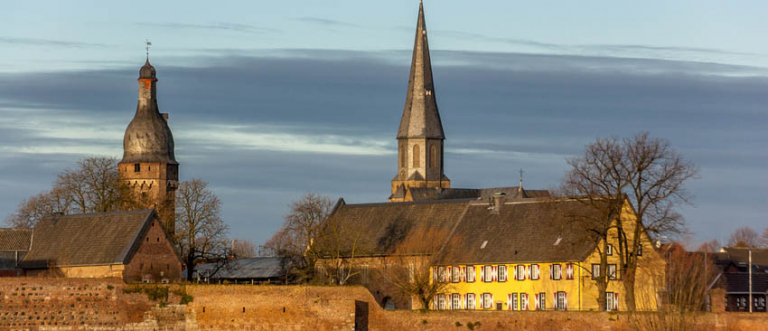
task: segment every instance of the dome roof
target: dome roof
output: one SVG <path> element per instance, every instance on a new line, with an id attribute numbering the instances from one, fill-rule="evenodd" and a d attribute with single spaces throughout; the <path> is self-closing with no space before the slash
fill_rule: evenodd
<path id="1" fill-rule="evenodd" d="M 150 87 L 152 91 L 143 95 L 140 93 L 137 109 L 134 117 L 126 129 L 123 142 L 124 148 L 124 154 L 121 162 L 128 163 L 150 162 L 178 164 L 175 159 L 173 135 L 166 121 L 159 112 L 154 90 L 155 86 L 153 81 Z M 155 78 L 156 73 L 154 68 L 147 61 L 140 71 L 140 78 Z"/>
<path id="2" fill-rule="evenodd" d="M 141 68 L 139 73 L 140 75 L 139 79 L 148 78 L 152 79 L 156 78 L 156 71 L 154 67 L 149 63 L 148 58 L 145 63 Z"/>

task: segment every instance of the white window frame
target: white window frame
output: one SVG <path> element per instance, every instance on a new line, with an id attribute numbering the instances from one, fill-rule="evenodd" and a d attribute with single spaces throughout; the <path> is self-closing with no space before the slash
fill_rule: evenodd
<path id="1" fill-rule="evenodd" d="M 525 280 L 525 266 L 523 265 L 518 265 L 516 266 L 517 270 L 517 273 L 518 281 L 522 281 Z"/>
<path id="2" fill-rule="evenodd" d="M 546 293 L 544 292 L 540 292 L 538 298 L 539 296 L 539 310 L 546 310 Z"/>
<path id="3" fill-rule="evenodd" d="M 466 306 L 468 310 L 475 309 L 476 309 L 475 293 L 468 293 L 467 296 L 467 304 Z"/>
<path id="4" fill-rule="evenodd" d="M 600 277 L 600 264 L 592 264 L 591 272 L 592 274 L 592 279 L 596 279 Z"/>
<path id="5" fill-rule="evenodd" d="M 642 243 L 641 243 L 637 245 L 636 252 L 636 256 L 642 256 L 643 254 L 643 247 Z"/>
<path id="6" fill-rule="evenodd" d="M 493 268 L 491 265 L 487 265 L 485 266 L 484 267 L 484 282 L 492 282 L 493 278 Z"/>
<path id="7" fill-rule="evenodd" d="M 607 269 L 608 276 L 609 280 L 617 280 L 618 278 L 617 265 L 615 264 L 608 264 Z"/>
<path id="8" fill-rule="evenodd" d="M 553 280 L 561 280 L 562 278 L 562 266 L 559 264 L 554 264 L 553 267 Z"/>
<path id="9" fill-rule="evenodd" d="M 454 266 L 453 268 L 452 266 L 451 281 L 454 283 L 459 283 L 460 281 L 460 267 L 456 266 Z"/>
<path id="10" fill-rule="evenodd" d="M 558 310 L 566 310 L 565 303 L 565 292 L 561 291 L 557 291 L 559 292 L 556 292 L 556 307 L 554 307 Z"/>
<path id="11" fill-rule="evenodd" d="M 608 256 L 612 256 L 613 254 L 613 246 L 612 244 L 608 244 L 606 250 L 606 255 Z"/>
<path id="12" fill-rule="evenodd" d="M 461 309 L 460 304 L 461 303 L 460 294 L 454 293 L 456 294 L 452 294 L 451 305 L 452 303 L 452 309 Z"/>
<path id="13" fill-rule="evenodd" d="M 518 293 L 512 293 L 511 296 L 511 306 L 512 304 L 511 310 L 516 311 L 519 309 Z"/>
<path id="14" fill-rule="evenodd" d="M 606 292 L 606 311 L 614 311 L 614 293 L 612 292 Z"/>
<path id="15" fill-rule="evenodd" d="M 539 280 L 540 278 L 540 268 L 538 264 L 531 264 L 530 269 L 531 267 L 531 275 L 530 279 L 533 280 Z"/>
<path id="16" fill-rule="evenodd" d="M 493 307 L 493 301 L 490 293 L 483 293 L 483 308 L 486 309 L 492 309 Z"/>
<path id="17" fill-rule="evenodd" d="M 505 282 L 507 281 L 506 276 L 507 272 L 506 274 L 507 266 L 505 265 L 499 265 L 497 268 L 497 281 L 500 282 Z"/>
<path id="18" fill-rule="evenodd" d="M 446 299 L 445 294 L 441 294 L 439 295 L 438 296 L 438 300 L 439 304 L 438 309 L 441 310 L 446 310 Z"/>
<path id="19" fill-rule="evenodd" d="M 471 283 L 475 282 L 476 272 L 476 270 L 474 266 L 472 265 L 470 266 L 466 266 L 466 270 L 465 272 L 466 274 L 465 278 L 467 283 Z"/>

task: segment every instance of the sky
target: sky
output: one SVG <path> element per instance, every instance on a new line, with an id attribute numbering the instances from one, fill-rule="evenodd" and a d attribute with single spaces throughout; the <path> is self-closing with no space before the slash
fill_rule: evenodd
<path id="1" fill-rule="evenodd" d="M 170 115 L 181 179 L 203 178 L 223 202 L 222 214 L 233 237 L 264 243 L 280 226 L 291 202 L 312 191 L 352 203 L 387 201 L 391 180 L 396 171 L 396 133 L 404 102 L 418 7 L 418 1 L 299 1 L 251 1 L 201 2 L 191 1 L 72 2 L 42 1 L 4 3 L 0 18 L 0 218 L 13 212 L 22 199 L 50 188 L 56 174 L 83 158 L 95 155 L 122 157 L 122 136 L 136 109 L 138 71 L 146 58 L 145 40 L 151 40 L 150 59 L 157 70 L 159 107 Z M 516 186 L 521 167 L 525 172 L 525 188 L 556 188 L 567 169 L 566 159 L 581 154 L 585 145 L 599 137 L 626 137 L 643 130 L 666 140 L 700 168 L 700 178 L 687 184 L 694 204 L 681 208 L 694 243 L 714 239 L 726 242 L 732 230 L 745 225 L 761 232 L 768 224 L 768 45 L 765 41 L 767 1 L 660 1 L 626 2 L 612 6 L 602 1 L 428 1 L 424 2 L 434 74 L 436 95 L 446 136 L 445 171 L 455 187 Z"/>

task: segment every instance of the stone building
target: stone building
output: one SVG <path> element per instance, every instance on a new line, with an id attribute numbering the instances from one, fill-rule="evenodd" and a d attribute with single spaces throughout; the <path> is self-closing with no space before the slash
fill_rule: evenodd
<path id="1" fill-rule="evenodd" d="M 139 84 L 138 103 L 135 115 L 126 129 L 123 142 L 124 150 L 124 155 L 118 166 L 120 177 L 132 188 L 135 195 L 144 207 L 156 209 L 159 216 L 168 232 L 173 236 L 175 229 L 175 192 L 178 187 L 179 163 L 175 160 L 173 135 L 168 125 L 168 114 L 159 112 L 157 96 L 157 84 L 156 71 L 147 58 L 146 63 L 141 67 L 138 80 Z"/>
<path id="2" fill-rule="evenodd" d="M 27 276 L 44 276 L 74 278 L 103 278 L 110 277 L 119 278 L 127 282 L 143 281 L 148 282 L 175 281 L 180 279 L 181 271 L 181 262 L 171 242 L 169 235 L 162 226 L 157 214 L 154 210 L 135 210 L 106 213 L 97 213 L 74 215 L 58 215 L 46 218 L 39 222 L 31 232 L 31 247 L 19 265 Z"/>
<path id="3" fill-rule="evenodd" d="M 718 275 L 719 284 L 725 289 L 725 311 L 750 311 L 750 289 L 749 284 L 750 268 L 752 272 L 751 304 L 753 312 L 766 312 L 768 304 L 768 249 L 736 247 L 724 247 L 718 252 L 713 254 L 713 258 L 720 271 Z M 750 250 L 752 256 L 750 265 Z"/>

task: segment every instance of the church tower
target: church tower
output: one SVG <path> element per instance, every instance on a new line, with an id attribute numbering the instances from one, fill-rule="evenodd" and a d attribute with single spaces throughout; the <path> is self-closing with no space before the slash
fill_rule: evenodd
<path id="1" fill-rule="evenodd" d="M 397 136 L 398 144 L 398 174 L 392 179 L 390 202 L 411 201 L 410 188 L 432 188 L 437 189 L 450 188 L 450 181 L 443 173 L 443 150 L 445 138 L 436 100 L 428 42 L 427 31 L 424 16 L 423 3 L 420 3 L 406 100 Z"/>
<path id="2" fill-rule="evenodd" d="M 124 156 L 118 165 L 120 178 L 130 187 L 140 207 L 156 209 L 168 233 L 173 235 L 175 231 L 175 192 L 178 187 L 178 163 L 175 159 L 173 136 L 167 123 L 168 115 L 159 113 L 157 101 L 157 84 L 156 71 L 147 58 L 146 62 L 140 70 L 138 79 L 139 85 L 137 110 L 134 117 L 126 129 L 123 142 L 124 148 Z"/>

